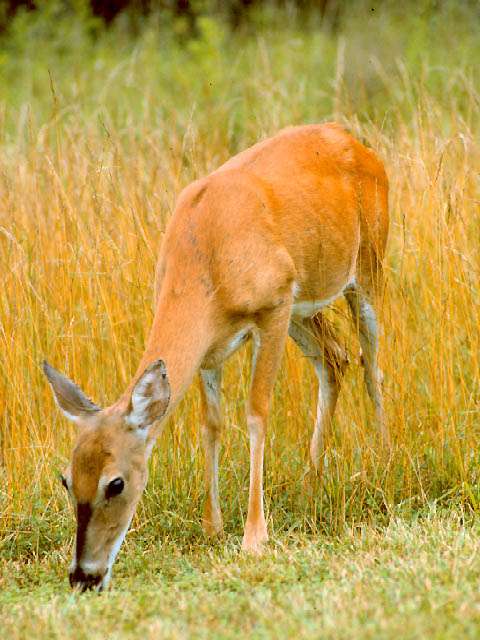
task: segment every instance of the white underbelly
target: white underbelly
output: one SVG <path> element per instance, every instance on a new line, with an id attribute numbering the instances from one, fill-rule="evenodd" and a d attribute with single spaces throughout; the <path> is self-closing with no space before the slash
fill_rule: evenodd
<path id="1" fill-rule="evenodd" d="M 294 299 L 292 307 L 292 315 L 301 318 L 308 318 L 312 317 L 326 307 L 331 304 L 337 299 L 342 296 L 345 289 L 354 281 L 350 280 L 335 294 L 329 298 L 312 300 L 306 300 Z"/>
<path id="2" fill-rule="evenodd" d="M 305 300 L 299 301 L 294 303 L 292 307 L 292 315 L 303 318 L 309 318 L 315 315 L 324 308 L 330 304 L 336 299 L 338 298 L 338 294 L 337 296 L 324 300 Z"/>

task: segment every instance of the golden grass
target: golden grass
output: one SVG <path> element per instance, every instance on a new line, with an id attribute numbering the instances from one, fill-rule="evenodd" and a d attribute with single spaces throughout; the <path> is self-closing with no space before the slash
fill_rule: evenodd
<path id="1" fill-rule="evenodd" d="M 241 127 L 231 125 L 227 101 L 211 102 L 209 112 L 197 117 L 187 104 L 158 121 L 153 105 L 148 106 L 141 122 L 135 122 L 135 113 L 126 114 L 122 126 L 99 116 L 85 121 L 80 108 L 63 109 L 55 101 L 51 118 L 37 123 L 30 113 L 6 147 L 0 177 L 0 261 L 3 285 L 0 306 L 2 364 L 0 376 L 3 542 L 12 554 L 41 551 L 52 538 L 51 523 L 65 520 L 65 502 L 55 474 L 69 453 L 74 433 L 57 411 L 39 367 L 44 357 L 71 376 L 99 403 L 112 402 L 125 387 L 138 362 L 152 315 L 152 289 L 155 259 L 165 224 L 181 188 L 257 138 L 304 119 L 298 107 L 303 96 L 295 94 L 291 108 L 276 109 L 288 103 L 277 83 L 272 94 L 265 93 L 265 74 L 272 62 L 259 44 L 259 67 L 243 88 L 242 100 L 256 100 L 258 119 L 246 119 Z M 324 481 L 317 494 L 304 501 L 301 486 L 315 409 L 316 384 L 312 370 L 290 343 L 275 390 L 266 455 L 266 502 L 275 526 L 286 529 L 338 531 L 364 521 L 382 523 L 397 511 L 417 509 L 435 500 L 474 508 L 478 507 L 478 447 L 480 402 L 479 187 L 480 152 L 478 147 L 479 97 L 465 79 L 466 108 L 461 112 L 438 101 L 416 84 L 408 119 L 400 109 L 390 111 L 387 123 L 357 119 L 342 86 L 342 67 L 337 68 L 336 116 L 356 135 L 367 141 L 384 158 L 391 183 L 391 229 L 386 263 L 387 285 L 383 306 L 382 367 L 384 371 L 387 419 L 393 436 L 393 448 L 388 462 L 379 460 L 371 412 L 357 361 L 358 345 L 346 323 L 344 305 L 331 312 L 344 333 L 352 357 L 339 402 L 333 433 L 328 441 Z M 203 490 L 198 435 L 198 392 L 195 384 L 169 423 L 152 458 L 152 479 L 134 525 L 138 530 L 159 516 L 166 535 L 179 537 L 197 531 Z M 224 380 L 226 428 L 223 441 L 221 483 L 227 529 L 240 531 L 239 517 L 246 507 L 248 460 L 243 406 L 249 378 L 248 349 L 229 362 Z M 384 78 L 387 93 L 398 90 Z"/>

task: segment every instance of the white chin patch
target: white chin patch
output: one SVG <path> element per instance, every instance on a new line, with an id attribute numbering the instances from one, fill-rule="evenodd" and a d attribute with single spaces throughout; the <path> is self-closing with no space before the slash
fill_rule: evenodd
<path id="1" fill-rule="evenodd" d="M 107 571 L 101 583 L 101 588 L 104 589 L 108 586 L 111 578 L 112 570 L 113 565 L 118 554 L 125 537 L 130 525 L 131 517 L 128 523 L 124 530 L 120 533 L 111 549 L 108 559 L 108 566 Z"/>
<path id="2" fill-rule="evenodd" d="M 111 576 L 111 567 L 110 567 L 102 580 L 98 587 L 99 590 L 105 590 L 107 589 L 110 582 Z"/>

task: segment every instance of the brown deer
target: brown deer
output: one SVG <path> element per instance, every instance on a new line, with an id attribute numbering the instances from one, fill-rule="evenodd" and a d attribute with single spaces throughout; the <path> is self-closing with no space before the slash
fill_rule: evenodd
<path id="1" fill-rule="evenodd" d="M 347 298 L 359 334 L 366 385 L 375 407 L 379 431 L 384 441 L 389 440 L 382 409 L 381 374 L 377 365 L 378 325 L 373 304 L 382 280 L 382 264 L 388 229 L 388 181 L 383 167 L 377 156 L 334 123 L 288 128 L 230 159 L 212 174 L 189 185 L 180 196 L 163 241 L 156 271 L 156 310 L 147 345 L 135 376 L 122 397 L 105 410 L 92 403 L 74 383 L 44 362 L 44 369 L 60 409 L 80 428 L 70 467 L 62 480 L 74 503 L 77 520 L 76 549 L 69 580 L 74 587 L 102 589 L 107 585 L 115 559 L 147 480 L 147 462 L 160 429 L 159 422 L 172 412 L 199 370 L 202 393 L 203 418 L 202 435 L 207 495 L 202 522 L 207 535 L 220 534 L 223 526 L 218 491 L 218 460 L 222 419 L 220 407 L 221 368 L 224 361 L 251 336 L 254 344 L 253 369 L 247 416 L 250 445 L 250 493 L 242 549 L 258 553 L 268 537 L 264 514 L 262 479 L 265 435 L 270 398 L 288 334 L 315 366 L 319 382 L 317 415 L 310 449 L 313 468 L 318 469 L 322 454 L 324 431 L 331 421 L 347 359 L 331 325 L 321 311 L 341 295 Z"/>

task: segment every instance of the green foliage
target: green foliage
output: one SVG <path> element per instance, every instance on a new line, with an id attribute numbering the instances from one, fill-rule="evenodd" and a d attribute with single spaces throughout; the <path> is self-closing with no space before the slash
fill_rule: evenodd
<path id="1" fill-rule="evenodd" d="M 423 4 L 407 12 L 387 1 L 374 12 L 366 12 L 364 3 L 355 3 L 336 34 L 312 21 L 299 31 L 294 17 L 269 5 L 255 14 L 253 31 L 231 35 L 220 16 L 207 12 L 197 18 L 195 34 L 187 37 L 181 24 L 159 12 L 143 19 L 138 29 L 132 31 L 129 22 L 120 18 L 107 31 L 99 19 L 92 17 L 84 0 L 68 3 L 57 0 L 39 3 L 37 12 L 18 11 L 0 42 L 0 96 L 5 106 L 3 133 L 27 134 L 25 118 L 19 122 L 18 112 L 27 105 L 39 128 L 53 117 L 66 121 L 70 112 L 80 109 L 86 118 L 105 123 L 122 123 L 127 112 L 140 124 L 153 104 L 164 115 L 178 110 L 176 105 L 189 105 L 201 119 L 213 105 L 225 105 L 233 131 L 256 122 L 262 129 L 269 109 L 275 110 L 267 115 L 280 125 L 285 121 L 318 120 L 333 115 L 340 105 L 345 116 L 353 114 L 361 119 L 389 120 L 389 112 L 400 110 L 404 118 L 411 118 L 424 92 L 449 109 L 467 113 L 472 89 L 479 80 L 480 43 L 476 26 L 477 9 L 471 4 L 443 3 L 425 19 Z M 265 87 L 252 89 L 252 70 L 259 71 Z M 444 46 L 453 37 L 456 46 Z"/>

